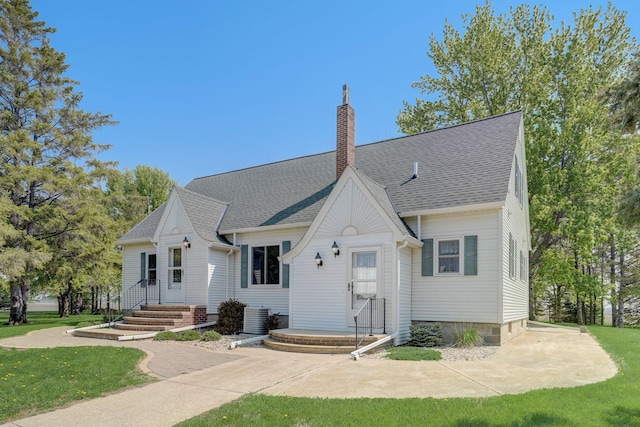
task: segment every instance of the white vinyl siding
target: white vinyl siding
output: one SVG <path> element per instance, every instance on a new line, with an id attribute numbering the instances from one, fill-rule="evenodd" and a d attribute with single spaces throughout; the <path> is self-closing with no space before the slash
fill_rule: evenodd
<path id="1" fill-rule="evenodd" d="M 208 271 L 208 290 L 207 313 L 216 313 L 220 303 L 226 300 L 228 292 L 226 288 L 226 281 L 232 278 L 227 279 L 227 273 L 226 269 L 227 259 L 226 252 L 219 250 L 209 250 Z"/>
<path id="2" fill-rule="evenodd" d="M 446 275 L 422 276 L 422 249 L 413 250 L 412 267 L 413 274 L 412 295 L 412 320 L 492 323 L 496 323 L 498 318 L 499 273 L 497 256 L 498 252 L 498 210 L 472 213 L 423 217 L 421 226 L 422 238 L 434 238 L 434 244 L 438 239 L 448 240 L 452 236 L 477 235 L 477 275 Z M 438 254 L 435 248 L 434 257 Z"/>
<path id="3" fill-rule="evenodd" d="M 519 165 L 521 176 L 521 184 L 522 188 L 521 197 L 523 201 L 522 206 L 514 191 L 507 194 L 506 204 L 501 213 L 502 233 L 502 255 L 505 261 L 503 269 L 501 295 L 501 323 L 515 321 L 528 318 L 528 298 L 529 284 L 525 277 L 527 268 L 520 264 L 519 249 L 523 252 L 529 251 L 529 233 L 526 181 L 526 166 L 523 160 Z M 516 146 L 516 154 L 519 161 L 524 158 L 524 149 L 521 138 Z M 509 185 L 510 189 L 516 187 L 515 178 L 515 173 L 512 173 Z M 514 155 L 513 170 L 516 170 L 516 160 Z"/>
<path id="4" fill-rule="evenodd" d="M 251 285 L 249 280 L 249 286 L 245 288 L 241 288 L 241 254 L 239 250 L 229 257 L 233 259 L 232 265 L 233 269 L 232 279 L 232 292 L 230 292 L 230 297 L 234 298 L 252 307 L 262 307 L 271 309 L 273 313 L 278 313 L 284 315 L 289 315 L 289 293 L 290 289 L 284 288 L 280 285 Z M 251 247 L 272 245 L 276 242 L 290 241 L 293 248 L 303 236 L 305 229 L 296 229 L 294 230 L 287 230 L 263 232 L 259 232 L 248 234 L 238 234 L 236 237 L 236 246 L 247 245 L 251 253 Z M 249 253 L 249 263 L 252 255 Z M 311 260 L 315 269 L 315 263 Z M 234 237 L 230 236 L 228 238 L 232 239 Z"/>
<path id="5" fill-rule="evenodd" d="M 407 248 L 400 250 L 399 263 L 400 272 L 399 273 L 400 283 L 398 287 L 398 306 L 400 310 L 398 314 L 398 337 L 396 341 L 397 345 L 405 344 L 410 339 L 410 329 L 412 317 L 411 314 L 411 297 L 412 255 L 412 251 Z"/>

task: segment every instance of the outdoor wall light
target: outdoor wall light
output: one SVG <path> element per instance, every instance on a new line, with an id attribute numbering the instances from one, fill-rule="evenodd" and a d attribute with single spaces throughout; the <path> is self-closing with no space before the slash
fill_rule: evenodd
<path id="1" fill-rule="evenodd" d="M 317 267 L 318 268 L 323 265 L 323 262 L 321 257 L 319 253 L 319 251 L 315 257 L 315 260 Z"/>
<path id="2" fill-rule="evenodd" d="M 340 255 L 340 251 L 338 246 L 335 240 L 331 248 L 333 252 L 334 256 L 335 257 L 339 255 Z"/>
<path id="3" fill-rule="evenodd" d="M 185 237 L 183 241 L 183 245 L 185 248 L 189 248 L 191 247 L 191 243 L 189 241 L 187 237 Z"/>

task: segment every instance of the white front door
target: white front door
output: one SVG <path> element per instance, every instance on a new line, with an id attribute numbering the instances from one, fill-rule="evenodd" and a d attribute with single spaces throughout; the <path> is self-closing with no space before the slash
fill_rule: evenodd
<path id="1" fill-rule="evenodd" d="M 185 263 L 183 257 L 184 252 L 182 247 L 169 248 L 168 261 L 168 271 L 166 295 L 166 302 L 184 304 L 185 302 L 185 274 L 184 267 Z"/>
<path id="2" fill-rule="evenodd" d="M 350 250 L 350 262 L 351 266 L 350 271 L 350 281 L 348 285 L 347 300 L 347 325 L 352 327 L 355 326 L 354 317 L 367 300 L 369 298 L 376 298 L 380 290 L 380 254 L 381 252 L 379 248 Z"/>

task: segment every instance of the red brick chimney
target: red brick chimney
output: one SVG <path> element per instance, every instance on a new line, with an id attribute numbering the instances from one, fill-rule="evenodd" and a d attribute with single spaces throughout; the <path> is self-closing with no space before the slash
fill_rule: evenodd
<path id="1" fill-rule="evenodd" d="M 337 107 L 337 135 L 336 158 L 336 178 L 338 180 L 348 165 L 354 166 L 355 160 L 355 110 L 349 104 L 349 89 L 346 83 L 343 87 L 343 104 Z"/>

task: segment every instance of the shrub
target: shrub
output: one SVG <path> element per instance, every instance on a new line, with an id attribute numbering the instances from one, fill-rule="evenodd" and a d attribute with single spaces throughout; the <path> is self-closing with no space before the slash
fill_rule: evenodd
<path id="1" fill-rule="evenodd" d="M 417 323 L 410 326 L 410 339 L 407 345 L 415 347 L 433 347 L 442 345 L 443 339 L 441 324 L 436 322 L 430 322 L 426 323 Z"/>
<path id="2" fill-rule="evenodd" d="M 457 325 L 454 331 L 454 347 L 462 347 L 471 348 L 476 346 L 480 346 L 484 344 L 484 340 L 483 336 L 479 332 L 479 331 L 472 327 L 467 325 Z"/>
<path id="3" fill-rule="evenodd" d="M 217 332 L 214 330 L 210 330 L 203 333 L 200 339 L 203 341 L 216 341 L 220 340 L 222 336 Z"/>
<path id="4" fill-rule="evenodd" d="M 189 329 L 191 330 L 186 330 L 178 332 L 176 335 L 176 340 L 179 341 L 189 341 L 200 340 L 201 336 L 199 332 L 193 329 Z"/>
<path id="5" fill-rule="evenodd" d="M 216 331 L 223 335 L 235 334 L 243 330 L 243 325 L 244 309 L 247 305 L 235 299 L 230 299 L 221 303 L 218 308 L 218 319 L 214 327 Z"/>
<path id="6" fill-rule="evenodd" d="M 273 330 L 278 329 L 279 327 L 279 313 L 276 313 L 269 315 L 265 320 L 264 324 L 264 328 L 267 332 Z"/>
<path id="7" fill-rule="evenodd" d="M 157 341 L 176 340 L 177 333 L 170 331 L 163 331 L 161 332 L 160 332 L 154 336 L 154 340 Z"/>

